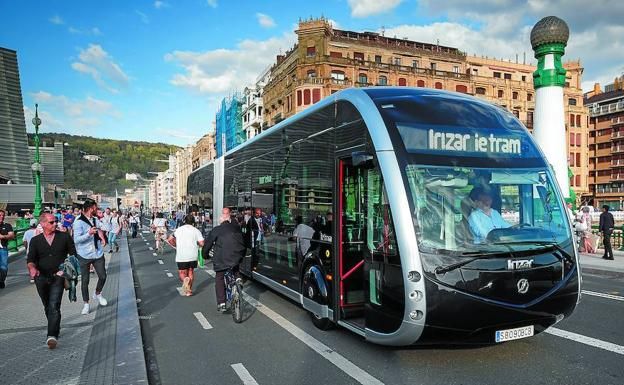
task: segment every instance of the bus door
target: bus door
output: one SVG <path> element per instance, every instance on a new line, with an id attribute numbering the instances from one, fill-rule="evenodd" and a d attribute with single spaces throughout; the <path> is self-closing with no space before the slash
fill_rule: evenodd
<path id="1" fill-rule="evenodd" d="M 338 242 L 339 306 L 341 319 L 356 326 L 383 332 L 393 332 L 400 324 L 403 316 L 404 304 L 403 278 L 390 207 L 378 167 L 370 160 L 354 163 L 350 157 L 339 161 L 339 222 L 337 227 L 339 236 Z"/>

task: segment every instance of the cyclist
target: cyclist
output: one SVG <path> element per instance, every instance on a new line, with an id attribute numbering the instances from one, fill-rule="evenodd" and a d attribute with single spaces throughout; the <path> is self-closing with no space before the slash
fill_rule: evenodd
<path id="1" fill-rule="evenodd" d="M 156 249 L 162 252 L 161 246 L 163 249 L 165 240 L 166 242 L 167 230 L 167 222 L 164 217 L 162 212 L 159 212 L 156 217 L 153 221 L 152 226 L 155 233 L 155 245 Z"/>
<path id="2" fill-rule="evenodd" d="M 220 219 L 221 223 L 212 230 L 205 241 L 202 251 L 204 259 L 209 259 L 209 252 L 214 246 L 213 263 L 213 268 L 216 273 L 215 287 L 217 302 L 217 310 L 220 312 L 226 312 L 226 298 L 224 274 L 230 268 L 238 278 L 238 267 L 242 260 L 245 254 L 246 248 L 242 232 L 239 226 L 231 221 L 231 213 L 229 208 L 224 208 Z"/>

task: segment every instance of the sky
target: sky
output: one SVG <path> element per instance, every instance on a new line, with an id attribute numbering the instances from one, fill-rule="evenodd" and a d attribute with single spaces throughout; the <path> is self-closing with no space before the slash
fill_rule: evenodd
<path id="1" fill-rule="evenodd" d="M 292 48 L 296 41 L 295 31 L 299 19 L 325 17 L 342 30 L 383 32 L 388 36 L 455 47 L 467 53 L 515 61 L 516 54 L 535 64 L 529 38 L 532 26 L 543 17 L 554 15 L 566 21 L 571 30 L 564 60 L 580 60 L 584 68 L 582 87 L 588 92 L 596 81 L 603 86 L 624 72 L 624 0 L 470 0 L 273 0 L 118 0 L 96 1 L 72 0 L 0 0 L 0 46 L 17 51 L 27 131 L 35 132 L 31 120 L 34 115 L 35 103 L 39 103 L 40 132 L 59 132 L 105 138 L 159 142 L 184 146 L 193 143 L 212 129 L 216 111 L 222 98 L 255 83 L 256 78 L 275 61 L 275 56 Z"/>

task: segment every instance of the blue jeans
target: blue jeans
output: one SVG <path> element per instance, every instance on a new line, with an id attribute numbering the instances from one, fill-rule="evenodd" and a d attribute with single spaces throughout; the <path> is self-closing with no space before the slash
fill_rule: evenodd
<path id="1" fill-rule="evenodd" d="M 108 243 L 110 246 L 110 250 L 113 251 L 114 249 L 114 247 L 118 247 L 116 240 L 117 236 L 117 234 L 112 231 L 111 231 L 109 232 L 108 233 Z"/>
<path id="2" fill-rule="evenodd" d="M 0 270 L 7 271 L 8 271 L 8 255 L 9 257 L 8 249 L 6 248 L 1 248 L 0 251 Z"/>
<path id="3" fill-rule="evenodd" d="M 61 317 L 61 305 L 64 288 L 64 278 L 55 275 L 53 276 L 43 276 L 41 275 L 34 278 L 37 290 L 42 302 L 48 323 L 47 330 L 47 335 L 58 338 L 60 329 Z M 88 269 L 86 275 L 89 275 Z"/>

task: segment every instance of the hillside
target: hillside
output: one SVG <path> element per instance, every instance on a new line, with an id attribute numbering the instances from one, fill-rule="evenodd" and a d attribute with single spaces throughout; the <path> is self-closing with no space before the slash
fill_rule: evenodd
<path id="1" fill-rule="evenodd" d="M 114 194 L 116 188 L 121 192 L 126 188 L 134 187 L 137 182 L 125 180 L 125 173 L 138 173 L 144 178 L 151 179 L 155 176 L 147 172 L 165 171 L 168 163 L 156 161 L 166 159 L 171 151 L 176 151 L 179 147 L 167 144 L 104 139 L 55 133 L 40 134 L 40 140 L 50 143 L 57 141 L 65 143 L 64 152 L 65 187 L 88 190 L 92 190 L 97 193 Z M 83 158 L 84 155 L 96 155 L 100 157 L 100 161 L 89 161 Z M 33 134 L 28 134 L 30 145 L 34 145 Z"/>

